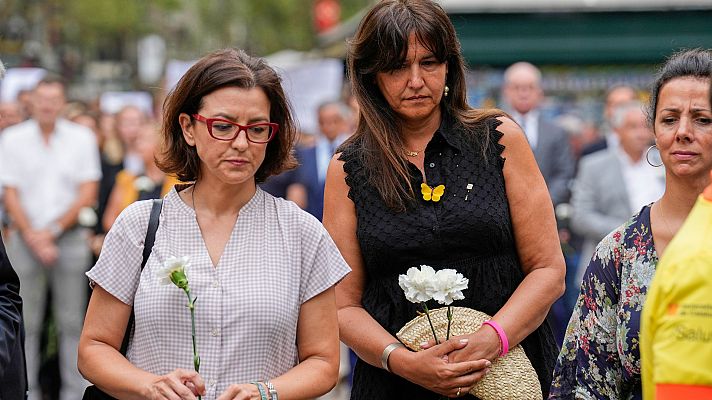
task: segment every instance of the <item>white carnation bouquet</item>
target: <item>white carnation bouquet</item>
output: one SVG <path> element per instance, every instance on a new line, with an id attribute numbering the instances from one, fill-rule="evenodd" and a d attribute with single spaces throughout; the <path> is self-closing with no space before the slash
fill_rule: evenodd
<path id="1" fill-rule="evenodd" d="M 436 272 L 433 268 L 427 265 L 421 265 L 419 269 L 415 267 L 411 267 L 406 274 L 399 275 L 399 285 L 404 291 L 407 300 L 413 303 L 420 303 L 422 306 L 427 317 L 436 343 L 440 343 L 430 317 L 430 311 L 427 306 L 427 301 L 434 300 L 440 304 L 448 306 L 447 311 L 448 326 L 445 340 L 449 339 L 453 313 L 451 304 L 456 300 L 461 300 L 465 298 L 462 292 L 468 287 L 469 280 L 453 269 L 443 269 Z"/>

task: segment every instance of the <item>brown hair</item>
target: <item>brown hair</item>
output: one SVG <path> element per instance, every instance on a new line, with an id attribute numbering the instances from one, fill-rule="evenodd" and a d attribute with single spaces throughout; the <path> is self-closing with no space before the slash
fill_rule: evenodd
<path id="1" fill-rule="evenodd" d="M 275 138 L 267 144 L 265 159 L 255 174 L 255 182 L 260 183 L 270 176 L 295 167 L 296 163 L 292 151 L 296 130 L 289 103 L 281 86 L 281 80 L 277 73 L 261 59 L 247 55 L 244 51 L 236 49 L 224 49 L 210 53 L 202 58 L 188 70 L 165 100 L 164 104 L 161 134 L 163 141 L 163 153 L 156 163 L 166 174 L 175 174 L 182 182 L 198 181 L 200 172 L 200 161 L 195 147 L 189 146 L 184 139 L 179 120 L 180 114 L 184 113 L 192 117 L 201 108 L 203 98 L 218 89 L 226 87 L 253 88 L 262 88 L 270 103 L 270 121 L 279 124 L 279 129 Z"/>
<path id="2" fill-rule="evenodd" d="M 415 196 L 409 177 L 407 160 L 402 151 L 403 141 L 395 112 L 391 109 L 376 83 L 376 74 L 393 70 L 402 65 L 407 56 L 409 35 L 413 33 L 421 44 L 434 54 L 436 59 L 447 64 L 448 71 L 446 81 L 451 93 L 440 101 L 444 117 L 451 117 L 465 132 L 472 133 L 475 125 L 488 118 L 505 114 L 499 110 L 478 110 L 470 108 L 467 103 L 465 65 L 454 27 L 444 10 L 436 3 L 430 0 L 386 0 L 375 5 L 362 20 L 350 44 L 347 58 L 348 72 L 354 94 L 360 107 L 358 126 L 355 133 L 346 143 L 360 146 L 364 165 L 372 185 L 376 187 L 388 207 L 397 211 L 405 210 L 406 203 Z M 473 133 L 471 137 L 485 149 L 489 142 L 489 134 L 477 138 Z"/>
<path id="3" fill-rule="evenodd" d="M 66 80 L 62 76 L 52 73 L 48 73 L 36 83 L 35 89 L 40 86 L 45 85 L 60 85 L 62 89 L 63 94 L 66 98 L 67 85 Z"/>
<path id="4" fill-rule="evenodd" d="M 712 51 L 700 48 L 684 50 L 675 53 L 671 55 L 660 69 L 653 84 L 647 111 L 648 124 L 655 130 L 655 124 L 656 110 L 660 92 L 663 86 L 670 81 L 676 78 L 688 77 L 702 79 L 708 79 L 712 78 L 711 74 L 712 68 Z"/>

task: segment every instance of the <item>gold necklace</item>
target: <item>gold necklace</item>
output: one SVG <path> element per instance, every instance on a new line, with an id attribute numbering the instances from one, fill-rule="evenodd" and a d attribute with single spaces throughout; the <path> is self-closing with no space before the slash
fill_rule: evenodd
<path id="1" fill-rule="evenodd" d="M 405 149 L 404 150 L 404 154 L 408 157 L 416 157 L 424 150 L 413 151 Z"/>

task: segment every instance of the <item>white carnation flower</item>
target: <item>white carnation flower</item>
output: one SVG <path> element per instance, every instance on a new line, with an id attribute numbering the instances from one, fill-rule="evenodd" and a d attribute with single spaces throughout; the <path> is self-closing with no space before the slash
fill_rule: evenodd
<path id="1" fill-rule="evenodd" d="M 407 300 L 414 303 L 421 303 L 431 300 L 434 290 L 435 272 L 433 268 L 427 265 L 421 265 L 420 268 L 412 267 L 408 269 L 407 274 L 403 275 L 404 274 L 399 275 L 399 285 L 404 292 Z"/>
<path id="2" fill-rule="evenodd" d="M 171 256 L 164 262 L 163 267 L 156 272 L 156 275 L 161 285 L 177 284 L 173 280 L 182 276 L 185 279 L 186 271 L 190 265 L 188 256 L 179 257 Z"/>
<path id="3" fill-rule="evenodd" d="M 433 283 L 434 287 L 433 298 L 440 304 L 449 305 L 455 300 L 460 300 L 464 299 L 463 290 L 467 289 L 469 280 L 460 273 L 453 269 L 444 269 L 439 271 L 435 274 Z"/>

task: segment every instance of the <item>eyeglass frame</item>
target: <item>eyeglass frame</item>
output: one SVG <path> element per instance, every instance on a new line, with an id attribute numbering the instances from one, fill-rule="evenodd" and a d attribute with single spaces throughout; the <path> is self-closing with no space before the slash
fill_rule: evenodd
<path id="1" fill-rule="evenodd" d="M 265 144 L 274 139 L 279 129 L 279 124 L 271 122 L 261 122 L 247 125 L 243 125 L 221 118 L 208 118 L 196 113 L 191 116 L 197 120 L 205 123 L 207 127 L 208 132 L 212 138 L 222 141 L 233 141 L 238 137 L 240 132 L 245 131 L 246 135 L 246 139 L 250 142 L 258 144 Z M 228 139 L 216 137 L 212 132 L 213 124 L 216 121 L 230 124 L 238 127 L 238 131 L 236 132 L 234 137 Z M 269 126 L 272 131 L 271 135 L 267 141 L 255 141 L 250 139 L 247 129 L 255 126 Z"/>

